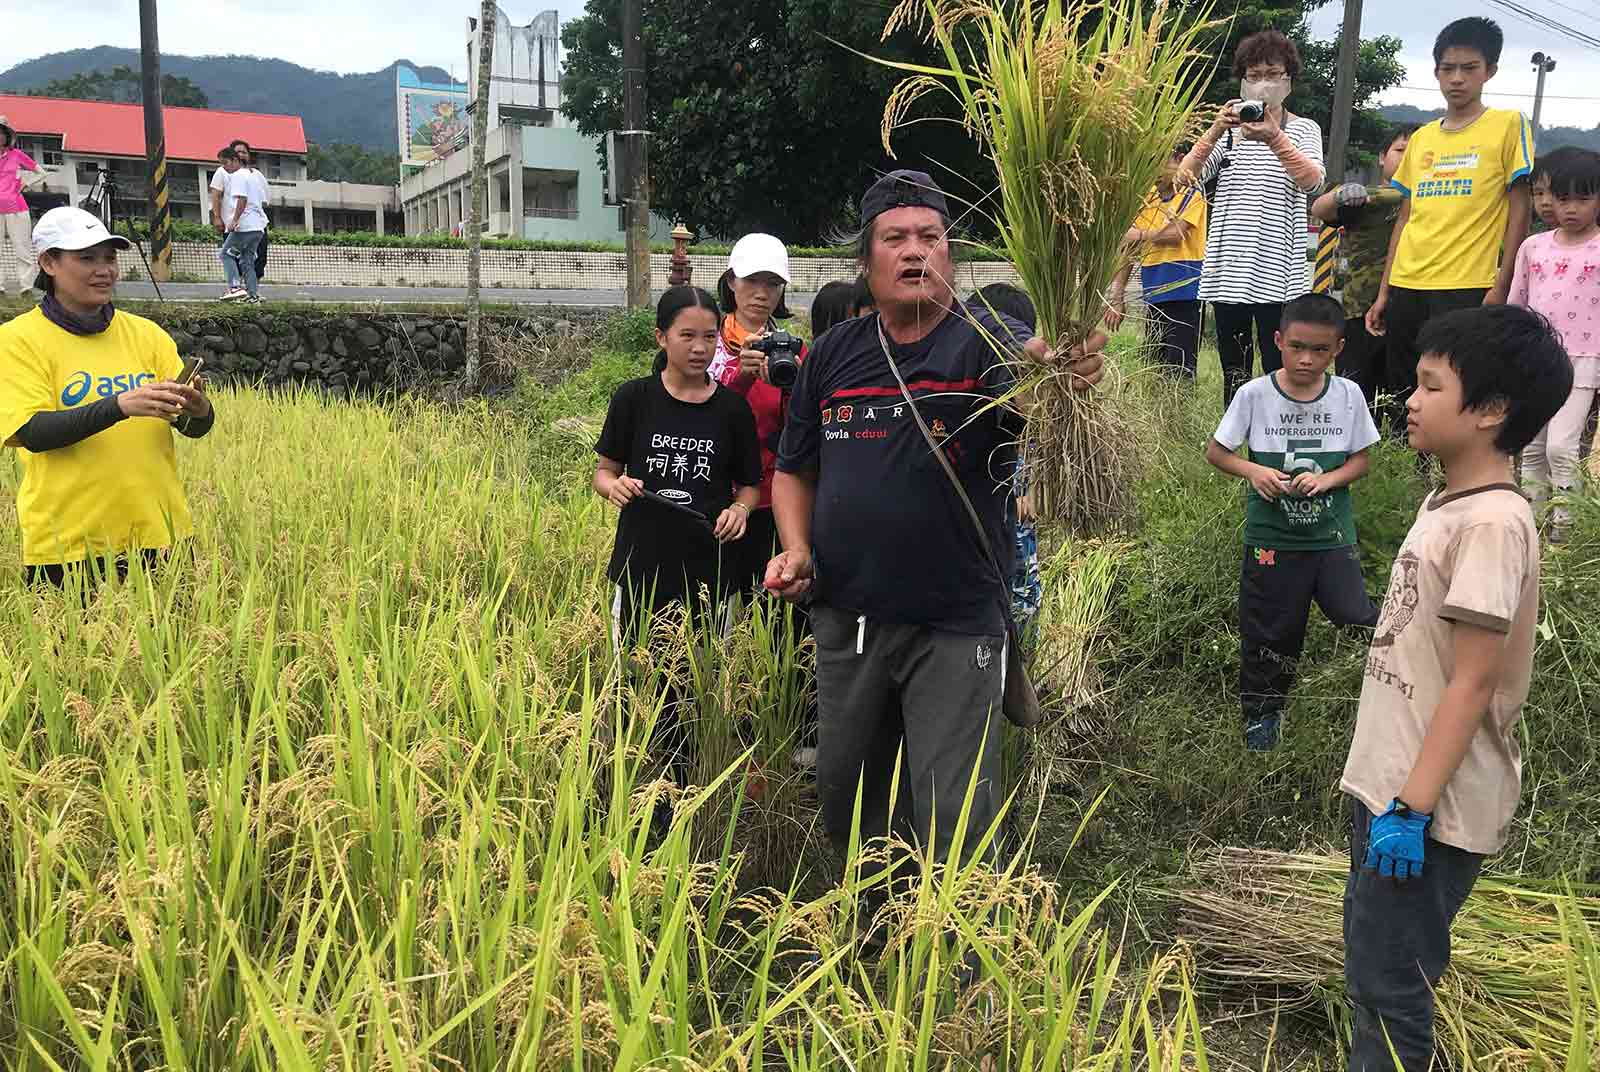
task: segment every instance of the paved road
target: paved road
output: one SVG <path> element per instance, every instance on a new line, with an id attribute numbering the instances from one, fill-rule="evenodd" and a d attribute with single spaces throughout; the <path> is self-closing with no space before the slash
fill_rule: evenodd
<path id="1" fill-rule="evenodd" d="M 311 302 L 315 303 L 460 304 L 466 300 L 465 288 L 264 285 L 259 290 L 264 301 Z M 570 290 L 487 288 L 481 292 L 485 303 L 569 307 L 620 307 L 626 302 L 623 290 Z M 168 300 L 199 302 L 214 300 L 222 290 L 219 284 L 172 283 L 161 286 L 162 295 Z M 154 299 L 155 291 L 150 283 L 123 281 L 116 288 L 120 296 L 132 299 Z M 809 308 L 813 294 L 789 294 L 790 305 Z"/>

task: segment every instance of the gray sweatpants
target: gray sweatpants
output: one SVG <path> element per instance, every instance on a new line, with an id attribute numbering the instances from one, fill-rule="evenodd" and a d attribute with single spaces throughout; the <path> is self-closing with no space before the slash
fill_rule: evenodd
<path id="1" fill-rule="evenodd" d="M 950 859 L 954 834 L 975 764 L 981 764 L 968 818 L 961 858 L 965 859 L 995 820 L 1001 794 L 1002 700 L 1006 637 L 953 634 L 926 627 L 878 623 L 830 607 L 816 606 L 812 612 L 817 651 L 819 706 L 817 778 L 825 828 L 839 851 L 848 849 L 859 783 L 862 841 L 894 833 L 943 861 Z M 897 756 L 903 746 L 902 778 L 891 816 L 890 797 Z"/>

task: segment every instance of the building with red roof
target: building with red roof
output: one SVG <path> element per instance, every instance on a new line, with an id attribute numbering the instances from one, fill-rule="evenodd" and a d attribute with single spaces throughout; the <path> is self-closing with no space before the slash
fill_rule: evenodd
<path id="1" fill-rule="evenodd" d="M 272 195 L 267 212 L 274 228 L 384 231 L 388 212 L 400 223 L 396 187 L 307 180 L 308 145 L 300 116 L 175 107 L 163 108 L 167 146 L 169 202 L 176 218 L 200 221 L 210 216 L 209 186 L 219 150 L 237 138 L 249 143 Z M 57 203 L 76 204 L 94 189 L 103 172 L 115 181 L 117 195 L 112 209 L 119 216 L 146 216 L 147 194 L 143 105 L 0 94 L 0 112 L 17 133 L 18 145 L 46 170 L 43 186 L 28 190 L 30 202 L 47 207 Z"/>

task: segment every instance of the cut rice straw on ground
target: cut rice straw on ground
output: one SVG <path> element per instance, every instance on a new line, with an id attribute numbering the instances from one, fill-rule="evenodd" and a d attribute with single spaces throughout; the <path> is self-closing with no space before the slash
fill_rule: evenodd
<path id="1" fill-rule="evenodd" d="M 989 211 L 998 238 L 996 250 L 1014 264 L 1038 311 L 1038 332 L 1061 354 L 1083 343 L 1103 318 L 1106 286 L 1129 255 L 1123 239 L 1174 147 L 1191 134 L 1213 59 L 1197 47 L 1208 26 L 1207 7 L 1180 17 L 1164 1 L 1148 6 L 1139 0 L 1105 0 L 1066 7 L 1058 0 L 988 3 L 966 0 L 901 0 L 884 32 L 916 26 L 941 47 L 947 67 L 889 64 L 909 75 L 886 105 L 883 135 L 887 149 L 893 129 L 910 122 L 918 100 L 939 89 L 954 97 L 964 123 L 997 165 L 999 209 Z M 1063 365 L 1024 358 L 1019 378 L 1028 399 L 1029 440 L 1039 448 L 1030 459 L 1034 495 L 1042 516 L 1088 533 L 1119 524 L 1131 515 L 1131 470 L 1137 459 L 1120 431 L 1117 407 L 1102 394 L 1075 392 Z"/>
<path id="2" fill-rule="evenodd" d="M 1591 1052 L 1596 1045 L 1591 1033 L 1600 1013 L 1600 986 L 1595 983 L 1595 941 L 1600 929 L 1600 890 L 1568 890 L 1530 880 L 1485 875 L 1479 880 L 1452 928 L 1452 964 L 1438 987 L 1440 1043 L 1456 1068 L 1558 1068 L 1575 1041 Z M 1188 884 L 1176 893 L 1181 931 L 1194 948 L 1200 977 L 1215 986 L 1273 988 L 1286 1006 L 1322 1005 L 1343 1034 L 1347 1019 L 1343 981 L 1342 903 L 1349 859 L 1224 847 L 1198 854 Z"/>

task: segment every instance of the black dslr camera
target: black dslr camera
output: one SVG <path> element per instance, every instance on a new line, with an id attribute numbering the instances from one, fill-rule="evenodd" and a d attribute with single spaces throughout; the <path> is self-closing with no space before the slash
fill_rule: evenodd
<path id="1" fill-rule="evenodd" d="M 1264 101 L 1246 100 L 1235 105 L 1235 113 L 1241 121 L 1250 122 L 1260 122 L 1266 117 L 1267 107 Z"/>
<path id="2" fill-rule="evenodd" d="M 771 333 L 764 338 L 751 341 L 749 347 L 764 354 L 767 359 L 767 378 L 770 383 L 781 390 L 791 389 L 798 377 L 800 368 L 799 355 L 802 345 L 802 339 L 780 330 Z"/>

